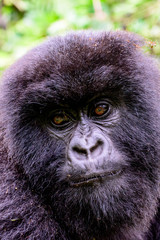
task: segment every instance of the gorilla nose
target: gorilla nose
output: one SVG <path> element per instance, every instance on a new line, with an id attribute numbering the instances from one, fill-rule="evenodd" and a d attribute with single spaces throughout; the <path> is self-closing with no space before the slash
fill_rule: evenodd
<path id="1" fill-rule="evenodd" d="M 90 145 L 91 144 L 86 144 L 84 147 L 84 144 L 80 143 L 79 144 L 75 144 L 73 145 L 71 150 L 73 154 L 74 157 L 78 160 L 93 160 L 99 156 L 100 156 L 103 151 L 103 142 L 101 140 L 97 140 L 94 144 Z"/>

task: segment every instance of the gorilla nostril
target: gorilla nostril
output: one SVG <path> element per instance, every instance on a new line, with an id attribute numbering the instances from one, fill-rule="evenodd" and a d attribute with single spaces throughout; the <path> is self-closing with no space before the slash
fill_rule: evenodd
<path id="1" fill-rule="evenodd" d="M 100 140 L 98 140 L 96 144 L 92 147 L 91 146 L 90 151 L 92 155 L 93 156 L 95 156 L 93 157 L 97 156 L 102 153 L 103 149 L 103 142 Z"/>
<path id="2" fill-rule="evenodd" d="M 71 149 L 71 153 L 72 153 L 74 158 L 78 160 L 85 160 L 90 159 L 94 160 L 99 156 L 102 154 L 104 147 L 104 142 L 101 140 L 96 140 L 94 145 L 92 141 L 92 145 L 91 142 L 89 147 L 87 144 L 85 148 L 84 145 L 78 144 L 74 144 Z"/>
<path id="3" fill-rule="evenodd" d="M 74 152 L 80 155 L 87 155 L 87 151 L 85 149 L 77 147 L 78 146 L 76 146 L 72 148 L 73 152 Z"/>

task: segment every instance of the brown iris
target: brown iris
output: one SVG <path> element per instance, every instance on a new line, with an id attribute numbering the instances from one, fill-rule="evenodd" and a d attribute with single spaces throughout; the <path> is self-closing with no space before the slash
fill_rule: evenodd
<path id="1" fill-rule="evenodd" d="M 52 122 L 56 125 L 61 125 L 66 123 L 67 121 L 68 123 L 69 118 L 64 114 L 59 114 L 58 116 L 58 114 L 54 116 L 52 121 L 54 121 Z"/>
<path id="2" fill-rule="evenodd" d="M 108 109 L 108 107 L 104 105 L 100 106 L 102 105 L 100 105 L 96 107 L 95 110 L 94 110 L 96 115 L 101 116 L 106 113 L 106 112 Z"/>

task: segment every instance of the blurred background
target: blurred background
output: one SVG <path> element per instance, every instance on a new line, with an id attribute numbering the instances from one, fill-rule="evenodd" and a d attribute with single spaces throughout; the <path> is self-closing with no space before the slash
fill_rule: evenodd
<path id="1" fill-rule="evenodd" d="M 87 29 L 112 30 L 122 29 L 134 32 L 144 36 L 149 44 L 146 51 L 159 57 L 160 55 L 160 0 L 90 0 L 0 0 L 0 74 L 12 63 L 29 49 L 41 42 L 48 36 L 52 36 L 64 33 L 71 30 Z"/>

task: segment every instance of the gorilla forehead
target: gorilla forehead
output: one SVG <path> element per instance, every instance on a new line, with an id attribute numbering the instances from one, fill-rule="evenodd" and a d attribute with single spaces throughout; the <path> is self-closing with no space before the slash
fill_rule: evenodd
<path id="1" fill-rule="evenodd" d="M 77 70 L 76 77 L 74 74 L 65 72 L 64 74 L 58 74 L 54 73 L 52 74 L 41 83 L 42 82 L 37 82 L 36 87 L 35 89 L 28 87 L 26 91 L 25 95 L 30 97 L 31 93 L 33 97 L 35 93 L 37 97 L 43 97 L 48 102 L 56 100 L 58 104 L 58 102 L 62 103 L 66 101 L 68 102 L 74 100 L 74 104 L 78 103 L 83 100 L 86 101 L 86 97 L 89 99 L 94 96 L 100 94 L 105 93 L 105 92 L 109 94 L 110 82 L 112 82 L 113 76 L 113 72 L 112 67 L 104 66 L 102 66 L 102 67 L 94 69 L 92 72 L 88 73 L 88 71 L 87 71 L 83 73 L 77 72 L 80 70 Z M 112 87 L 112 93 L 113 91 L 113 85 Z M 64 94 L 65 91 L 65 96 Z"/>
<path id="2" fill-rule="evenodd" d="M 61 100 L 71 99 L 75 101 L 78 101 L 85 96 L 89 98 L 98 93 L 109 91 L 110 87 L 113 93 L 114 86 L 117 88 L 122 85 L 123 87 L 125 81 L 132 79 L 136 80 L 134 76 L 135 72 L 133 69 L 137 67 L 133 56 L 135 53 L 141 41 L 133 35 L 128 33 L 119 31 L 106 33 L 107 32 L 84 32 L 70 33 L 65 36 L 52 38 L 32 50 L 9 69 L 8 75 L 12 76 L 12 82 L 9 87 L 18 93 L 15 94 L 21 98 L 31 95 L 34 95 L 34 89 L 37 96 L 45 97 L 45 90 L 46 92 L 47 98 L 55 98 L 58 102 L 58 95 Z M 24 92 L 20 91 L 23 87 Z M 65 99 L 63 93 L 65 91 Z"/>

